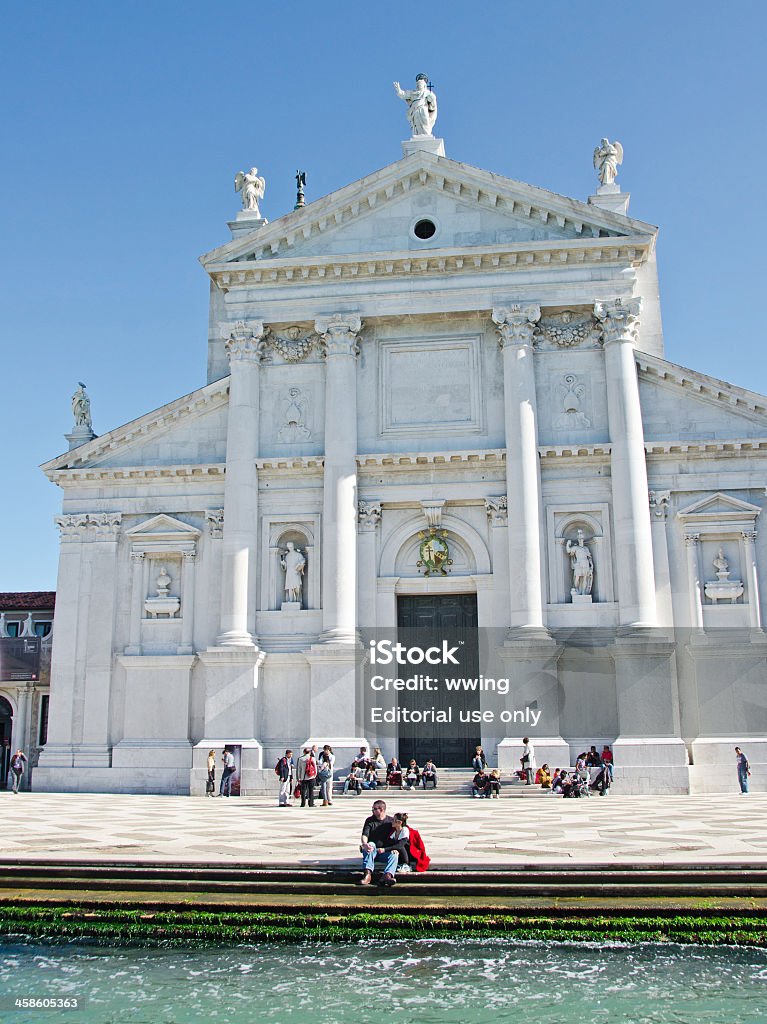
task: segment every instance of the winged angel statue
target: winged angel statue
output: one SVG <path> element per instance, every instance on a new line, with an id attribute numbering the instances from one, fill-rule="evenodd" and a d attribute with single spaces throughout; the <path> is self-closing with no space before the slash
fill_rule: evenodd
<path id="1" fill-rule="evenodd" d="M 601 186 L 614 184 L 618 167 L 623 161 L 623 148 L 621 143 L 617 141 L 611 143 L 607 138 L 603 138 L 599 146 L 595 148 L 593 156 L 593 164 L 598 173 Z"/>
<path id="2" fill-rule="evenodd" d="M 257 168 L 253 167 L 247 172 L 239 171 L 235 176 L 234 183 L 235 191 L 242 194 L 243 210 L 254 213 L 260 218 L 259 201 L 263 199 L 265 188 L 265 179 L 258 176 Z"/>

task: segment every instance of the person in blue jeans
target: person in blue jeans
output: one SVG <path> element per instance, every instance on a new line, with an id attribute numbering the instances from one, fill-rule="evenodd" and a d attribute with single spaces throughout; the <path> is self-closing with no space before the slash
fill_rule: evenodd
<path id="1" fill-rule="evenodd" d="M 397 882 L 395 877 L 400 853 L 395 849 L 383 849 L 384 843 L 388 842 L 392 832 L 392 818 L 386 814 L 386 803 L 382 800 L 376 800 L 372 806 L 372 813 L 364 822 L 361 836 L 360 851 L 362 855 L 363 876 L 358 885 L 371 885 L 377 859 L 385 861 L 384 873 L 380 884 L 391 886 Z"/>
<path id="2" fill-rule="evenodd" d="M 225 749 L 222 754 L 222 758 L 223 768 L 220 786 L 220 797 L 231 797 L 231 787 L 233 776 L 235 772 L 235 763 L 233 755 L 230 751 Z"/>
<path id="3" fill-rule="evenodd" d="M 740 788 L 742 794 L 749 794 L 749 787 L 750 765 L 746 756 L 739 747 L 735 747 L 737 771 Z"/>

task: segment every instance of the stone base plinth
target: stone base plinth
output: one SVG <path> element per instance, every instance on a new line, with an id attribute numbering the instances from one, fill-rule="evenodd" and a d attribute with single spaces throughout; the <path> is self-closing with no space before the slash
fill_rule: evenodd
<path id="1" fill-rule="evenodd" d="M 428 136 L 415 136 L 407 140 L 402 142 L 403 155 L 406 157 L 417 152 L 427 152 L 437 156 L 445 157 L 444 139 Z"/>

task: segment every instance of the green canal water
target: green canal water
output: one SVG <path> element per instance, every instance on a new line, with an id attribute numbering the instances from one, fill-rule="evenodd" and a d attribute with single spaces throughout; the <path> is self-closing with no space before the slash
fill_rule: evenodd
<path id="1" fill-rule="evenodd" d="M 223 1024 L 305 1024 L 363 1024 L 392 1021 L 398 1024 L 560 1024 L 600 1022 L 640 1024 L 740 1024 L 767 1021 L 767 950 L 660 945 L 595 947 L 570 944 L 556 946 L 494 939 L 486 941 L 377 941 L 358 945 L 318 944 L 301 947 L 262 945 L 199 950 L 114 948 L 80 945 L 0 944 L 0 1020 L 6 1024 L 67 1022 L 74 1024 L 219 1022 Z M 16 999 L 78 999 L 77 1009 L 14 1009 Z"/>

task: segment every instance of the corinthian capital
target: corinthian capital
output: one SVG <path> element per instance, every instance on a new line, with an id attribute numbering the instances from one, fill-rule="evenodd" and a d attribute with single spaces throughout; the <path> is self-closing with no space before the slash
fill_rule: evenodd
<path id="1" fill-rule="evenodd" d="M 231 325 L 224 325 L 224 330 L 229 332 L 225 345 L 230 364 L 245 361 L 260 363 L 266 344 L 265 338 L 268 332 L 262 320 L 240 320 Z"/>
<path id="2" fill-rule="evenodd" d="M 534 330 L 541 316 L 541 310 L 539 305 L 531 303 L 514 303 L 504 307 L 497 307 L 492 309 L 492 319 L 497 326 L 500 346 L 504 348 L 511 345 L 528 345 L 532 344 Z"/>
<path id="3" fill-rule="evenodd" d="M 347 313 L 340 313 L 318 318 L 315 323 L 315 330 L 322 340 L 326 355 L 351 355 L 355 356 L 359 354 L 358 336 L 362 326 L 362 322 L 359 314 Z"/>
<path id="4" fill-rule="evenodd" d="M 619 298 L 604 302 L 596 303 L 594 309 L 596 319 L 601 323 L 604 343 L 619 342 L 628 342 L 635 344 L 640 324 L 640 316 L 642 301 L 640 297 L 623 300 Z"/>

